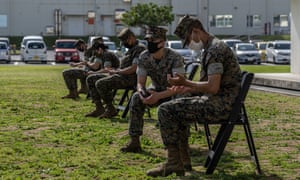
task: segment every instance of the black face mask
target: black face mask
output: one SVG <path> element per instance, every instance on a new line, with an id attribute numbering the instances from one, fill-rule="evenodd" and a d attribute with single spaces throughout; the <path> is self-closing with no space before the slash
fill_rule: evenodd
<path id="1" fill-rule="evenodd" d="M 150 53 L 154 53 L 158 51 L 158 50 L 162 48 L 163 47 L 158 47 L 158 44 L 162 42 L 148 42 L 148 50 Z"/>
<path id="2" fill-rule="evenodd" d="M 130 44 L 126 42 L 127 43 L 123 43 L 124 47 L 129 48 L 127 49 L 131 49 L 133 46 L 134 45 L 130 45 Z"/>

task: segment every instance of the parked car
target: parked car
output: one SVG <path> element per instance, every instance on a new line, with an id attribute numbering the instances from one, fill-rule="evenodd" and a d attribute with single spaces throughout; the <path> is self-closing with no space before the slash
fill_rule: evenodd
<path id="1" fill-rule="evenodd" d="M 7 44 L 5 43 L 7 42 L 0 42 L 0 61 L 3 61 L 7 63 L 10 63 L 11 59 L 9 51 L 9 48 Z"/>
<path id="2" fill-rule="evenodd" d="M 58 39 L 55 41 L 54 50 L 54 59 L 56 63 L 75 62 L 79 62 L 80 60 L 80 55 L 79 51 L 75 48 L 75 43 L 78 41 L 75 39 Z"/>
<path id="3" fill-rule="evenodd" d="M 108 41 L 104 41 L 104 44 L 108 47 L 108 51 L 112 52 L 113 53 L 118 57 L 120 57 L 118 58 L 122 57 L 123 53 L 122 54 L 121 50 L 118 49 L 115 43 L 116 42 Z"/>
<path id="4" fill-rule="evenodd" d="M 256 42 L 254 43 L 259 52 L 261 56 L 261 61 L 264 62 L 266 61 L 266 50 L 267 42 Z"/>
<path id="5" fill-rule="evenodd" d="M 39 41 L 44 42 L 43 38 L 42 36 L 30 35 L 28 36 L 24 36 L 21 42 L 20 47 L 20 52 L 21 60 L 22 60 L 26 59 L 24 57 L 25 51 L 25 47 L 28 41 Z"/>
<path id="6" fill-rule="evenodd" d="M 2 42 L 6 43 L 8 48 L 9 48 L 10 44 L 10 41 L 8 37 L 0 37 L 0 42 Z"/>
<path id="7" fill-rule="evenodd" d="M 170 40 L 166 42 L 166 47 L 170 48 L 174 50 L 180 54 L 184 59 L 185 62 L 193 61 L 193 51 L 187 47 L 183 47 L 182 41 L 178 40 Z"/>
<path id="8" fill-rule="evenodd" d="M 291 54 L 290 47 L 291 49 L 290 44 L 291 44 L 290 41 L 285 41 L 281 40 L 283 41 L 276 41 L 268 42 L 266 49 L 267 58 L 267 62 L 271 62 L 275 64 L 289 64 L 290 62 L 290 52 Z"/>
<path id="9" fill-rule="evenodd" d="M 238 62 L 242 64 L 242 63 L 247 64 L 245 63 L 257 64 L 261 64 L 261 60 L 259 51 L 257 49 L 254 44 L 250 43 L 236 43 L 234 47 L 234 51 L 237 56 Z"/>
<path id="10" fill-rule="evenodd" d="M 102 37 L 100 36 L 90 36 L 88 39 L 88 40 L 87 44 L 90 48 L 94 42 L 94 40 L 100 37 Z M 105 42 L 106 41 L 110 41 L 110 38 L 105 36 L 102 36 L 103 42 L 104 41 Z"/>
<path id="11" fill-rule="evenodd" d="M 243 42 L 239 39 L 223 39 L 221 40 L 225 43 L 234 51 L 235 44 L 240 43 L 241 43 Z"/>
<path id="12" fill-rule="evenodd" d="M 25 63 L 32 62 L 40 62 L 44 64 L 48 63 L 47 62 L 47 48 L 45 42 L 41 41 L 39 41 L 29 40 L 31 41 L 27 41 L 27 42 L 24 49 L 23 60 Z"/>

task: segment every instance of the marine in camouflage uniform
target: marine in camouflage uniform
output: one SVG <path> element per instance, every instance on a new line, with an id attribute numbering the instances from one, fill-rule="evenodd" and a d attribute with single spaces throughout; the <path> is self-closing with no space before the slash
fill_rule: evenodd
<path id="1" fill-rule="evenodd" d="M 168 151 L 168 160 L 163 166 L 151 170 L 146 173 L 150 176 L 166 176 L 174 172 L 178 175 L 184 175 L 184 170 L 190 162 L 188 150 L 188 137 L 184 130 L 190 124 L 196 121 L 203 124 L 205 121 L 226 120 L 228 117 L 239 91 L 241 76 L 241 71 L 236 57 L 230 48 L 221 41 L 204 30 L 200 21 L 185 15 L 180 21 L 174 33 L 181 38 L 187 44 L 192 48 L 196 40 L 203 43 L 202 61 L 201 62 L 200 82 L 193 82 L 182 79 L 182 81 L 168 81 L 174 85 L 187 85 L 194 96 L 190 97 L 178 98 L 161 104 L 158 109 L 158 117 L 160 124 L 160 129 L 162 140 Z M 201 43 L 198 43 L 194 49 L 200 50 Z M 190 163 L 188 168 L 192 169 Z"/>
<path id="2" fill-rule="evenodd" d="M 113 105 L 114 90 L 121 89 L 132 88 L 136 86 L 136 74 L 137 60 L 141 52 L 145 50 L 145 46 L 139 44 L 133 32 L 128 28 L 124 28 L 118 35 L 118 37 L 122 42 L 129 50 L 125 54 L 123 58 L 121 59 L 120 68 L 115 70 L 113 69 L 108 71 L 109 75 L 101 74 L 94 75 L 88 77 L 87 82 L 88 85 L 91 89 L 91 97 L 96 106 L 96 109 L 90 113 L 86 114 L 86 117 L 91 117 L 110 118 L 117 115 L 117 111 Z M 104 104 L 106 105 L 104 109 Z"/>
<path id="3" fill-rule="evenodd" d="M 62 97 L 63 99 L 68 98 L 75 99 L 79 98 L 79 93 L 87 93 L 86 79 L 88 71 L 96 71 L 100 69 L 102 67 L 100 59 L 95 59 L 97 49 L 94 47 L 99 46 L 100 42 L 103 42 L 102 39 L 97 39 L 93 45 L 93 46 L 85 50 L 85 52 L 84 50 L 86 46 L 83 40 L 78 40 L 78 41 L 75 45 L 75 46 L 79 51 L 84 51 L 84 59 L 85 60 L 78 63 L 76 63 L 70 62 L 70 66 L 74 67 L 73 68 L 65 70 L 62 73 L 65 83 L 69 91 L 68 95 Z M 80 80 L 81 88 L 78 92 L 78 87 L 77 82 L 78 78 Z"/>
<path id="4" fill-rule="evenodd" d="M 62 97 L 63 99 L 68 98 L 75 99 L 79 98 L 79 93 L 87 93 L 87 88 L 86 83 L 85 81 L 87 76 L 87 72 L 90 70 L 98 70 L 100 67 L 100 62 L 96 61 L 95 61 L 94 57 L 96 53 L 95 52 L 95 48 L 93 47 L 86 49 L 86 45 L 84 41 L 80 38 L 75 44 L 76 50 L 77 48 L 80 52 L 84 52 L 84 60 L 78 63 L 70 62 L 70 66 L 74 68 L 64 70 L 62 73 L 65 83 L 69 91 L 68 95 Z M 78 78 L 80 80 L 81 88 L 78 92 L 77 90 L 77 82 Z M 94 64 L 93 65 L 92 67 L 86 67 L 90 64 Z M 98 39 L 97 43 L 101 41 L 103 39 Z"/>
<path id="5" fill-rule="evenodd" d="M 171 76 L 173 71 L 174 72 L 185 74 L 184 65 L 184 60 L 182 56 L 176 52 L 168 48 L 165 48 L 164 46 L 166 39 L 166 30 L 162 28 L 156 27 L 150 27 L 146 35 L 146 38 L 148 42 L 148 51 L 144 51 L 141 55 L 138 61 L 137 76 L 138 76 L 137 89 L 138 91 L 133 94 L 129 108 L 130 112 L 129 129 L 129 134 L 131 138 L 129 143 L 125 147 L 121 148 L 121 151 L 126 152 L 141 152 L 141 147 L 139 138 L 143 133 L 144 120 L 143 117 L 146 106 L 154 107 L 165 101 L 171 100 L 171 96 L 163 96 L 163 94 L 168 91 L 167 89 L 170 85 L 167 80 L 168 75 Z M 142 94 L 149 90 L 145 90 L 146 82 L 148 77 L 150 77 L 152 85 L 150 88 L 153 94 L 155 91 L 156 93 L 147 97 L 141 98 Z M 157 102 L 152 100 L 158 98 Z M 148 101 L 153 101 L 153 102 L 146 102 Z"/>

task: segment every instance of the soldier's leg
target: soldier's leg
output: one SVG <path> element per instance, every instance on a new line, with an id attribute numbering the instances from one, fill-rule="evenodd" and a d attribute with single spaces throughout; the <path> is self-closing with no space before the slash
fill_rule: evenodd
<path id="1" fill-rule="evenodd" d="M 64 70 L 62 74 L 66 85 L 69 91 L 69 93 L 65 96 L 61 97 L 64 99 L 67 98 L 75 99 L 79 98 L 79 96 L 77 90 L 77 77 L 79 76 L 78 74 L 82 73 L 82 72 L 75 69 L 67 69 L 69 70 Z"/>
<path id="2" fill-rule="evenodd" d="M 80 80 L 81 87 L 78 91 L 78 93 L 83 94 L 87 94 L 89 90 L 88 89 L 87 83 L 86 82 L 87 76 L 83 76 L 85 77 L 81 77 Z"/>
<path id="3" fill-rule="evenodd" d="M 118 89 L 124 89 L 133 86 L 137 82 L 133 82 L 129 79 L 127 79 L 121 76 L 116 74 L 116 75 L 109 76 L 100 80 L 96 82 L 96 87 L 104 103 L 105 105 L 106 103 L 106 110 L 101 116 L 101 118 L 110 118 L 116 116 L 117 114 L 118 113 L 113 104 L 113 100 L 114 96 L 113 90 Z"/>
<path id="4" fill-rule="evenodd" d="M 192 106 L 197 106 L 197 104 L 193 104 L 200 100 L 192 96 L 192 98 L 181 98 L 169 101 L 164 103 L 159 106 L 158 111 L 158 119 L 160 123 L 160 130 L 163 142 L 168 152 L 168 158 L 166 162 L 163 166 L 148 171 L 146 175 L 153 176 L 166 176 L 174 172 L 178 175 L 183 175 L 185 166 L 187 170 L 191 170 L 191 166 L 188 146 L 189 126 L 190 123 L 195 121 L 198 117 L 197 115 L 198 111 Z"/>
<path id="5" fill-rule="evenodd" d="M 127 145 L 121 148 L 121 151 L 126 152 L 140 152 L 141 150 L 140 137 L 143 133 L 144 120 L 143 117 L 145 110 L 146 107 L 141 100 L 138 92 L 135 92 L 132 97 L 129 110 L 130 110 L 129 126 L 129 130 L 130 140 Z"/>
<path id="6" fill-rule="evenodd" d="M 190 154 L 189 143 L 188 144 L 188 139 L 190 135 L 190 127 L 183 126 L 181 130 L 180 131 L 180 142 L 179 146 L 180 156 L 185 170 L 187 171 L 191 171 L 192 169 Z"/>
<path id="7" fill-rule="evenodd" d="M 92 74 L 87 77 L 86 82 L 87 85 L 89 90 L 90 96 L 92 98 L 92 102 L 95 103 L 96 109 L 93 111 L 85 115 L 87 117 L 98 117 L 102 114 L 104 113 L 104 107 L 103 107 L 101 99 L 99 94 L 95 85 L 97 81 L 98 80 L 107 76 L 103 74 Z"/>

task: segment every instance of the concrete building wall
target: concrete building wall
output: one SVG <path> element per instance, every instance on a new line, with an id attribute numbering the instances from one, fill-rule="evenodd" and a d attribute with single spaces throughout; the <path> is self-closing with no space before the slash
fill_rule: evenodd
<path id="1" fill-rule="evenodd" d="M 300 6 L 300 1 L 298 0 L 292 0 L 291 3 L 291 67 L 291 73 L 296 74 L 300 74 L 300 53 L 299 49 L 300 45 L 300 14 L 299 10 Z"/>
<path id="2" fill-rule="evenodd" d="M 59 9 L 61 13 L 61 30 L 60 35 L 91 35 L 98 34 L 110 36 L 115 35 L 123 25 L 115 21 L 115 12 L 130 10 L 130 7 L 134 6 L 138 3 L 147 3 L 152 2 L 161 5 L 169 5 L 173 6 L 173 12 L 175 16 L 175 20 L 169 27 L 168 33 L 172 35 L 179 18 L 185 14 L 189 14 L 200 18 L 203 23 L 210 32 L 214 34 L 233 35 L 253 35 L 265 33 L 265 24 L 269 22 L 270 34 L 279 33 L 284 33 L 289 32 L 290 27 L 273 27 L 274 16 L 282 14 L 290 14 L 290 0 L 211 0 L 128 0 L 65 0 L 0 0 L 0 36 L 21 36 L 31 34 L 37 34 L 48 35 L 49 30 L 57 24 L 55 16 L 55 10 Z M 216 15 L 232 15 L 232 27 L 216 27 L 210 24 L 211 17 Z M 261 21 L 261 25 L 253 27 L 247 27 L 247 15 L 255 15 L 260 15 Z M 94 20 L 94 24 L 89 24 L 87 16 L 89 11 L 93 11 L 96 15 Z M 135 32 L 139 33 L 138 27 Z"/>

